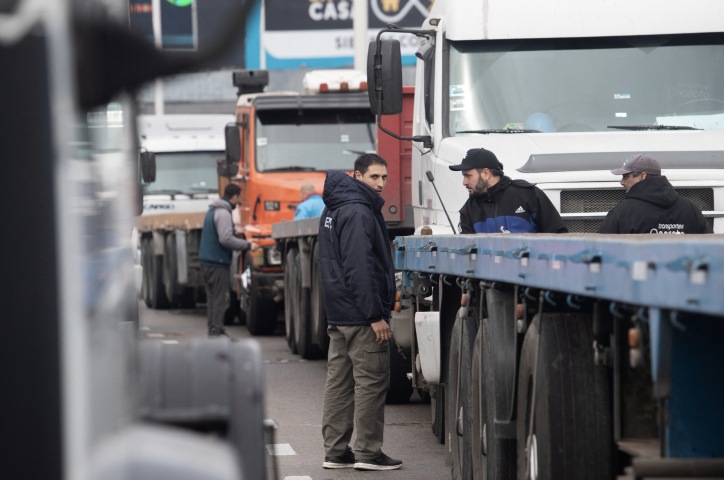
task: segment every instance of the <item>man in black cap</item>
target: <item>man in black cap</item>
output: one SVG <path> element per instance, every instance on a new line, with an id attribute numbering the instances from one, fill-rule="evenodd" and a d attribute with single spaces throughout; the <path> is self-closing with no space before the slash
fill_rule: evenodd
<path id="1" fill-rule="evenodd" d="M 464 234 L 483 233 L 567 233 L 567 229 L 555 207 L 544 193 L 532 184 L 523 180 L 512 180 L 503 174 L 503 166 L 491 151 L 481 148 L 468 150 L 461 164 L 448 167 L 454 171 L 463 171 L 463 185 L 467 188 L 470 197 L 460 211 L 460 220 L 459 231 Z"/>
<path id="2" fill-rule="evenodd" d="M 660 234 L 705 233 L 713 233 L 711 226 L 705 219 L 700 210 L 694 203 L 678 194 L 665 176 L 661 175 L 660 164 L 653 158 L 643 153 L 628 158 L 620 169 L 610 170 L 613 175 L 623 175 L 621 182 L 626 191 L 625 200 L 608 213 L 597 233 L 631 234 L 642 233 Z"/>

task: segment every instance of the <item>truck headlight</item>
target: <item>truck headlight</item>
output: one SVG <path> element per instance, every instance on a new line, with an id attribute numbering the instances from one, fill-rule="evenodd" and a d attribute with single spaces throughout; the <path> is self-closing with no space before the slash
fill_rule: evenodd
<path id="1" fill-rule="evenodd" d="M 282 261 L 281 254 L 277 249 L 275 245 L 274 247 L 267 249 L 267 261 L 269 265 L 281 265 Z"/>

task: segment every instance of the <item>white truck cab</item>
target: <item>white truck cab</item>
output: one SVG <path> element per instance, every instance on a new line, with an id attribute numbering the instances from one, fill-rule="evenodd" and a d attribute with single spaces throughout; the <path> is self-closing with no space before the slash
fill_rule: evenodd
<path id="1" fill-rule="evenodd" d="M 468 149 L 483 147 L 494 152 L 503 165 L 508 176 L 536 183 L 558 208 L 571 232 L 595 232 L 608 212 L 625 197 L 620 178 L 609 173 L 634 154 L 645 153 L 659 160 L 664 174 L 679 193 L 699 206 L 717 233 L 724 233 L 724 82 L 718 72 L 724 58 L 724 36 L 719 19 L 724 15 L 724 2 L 700 1 L 685 8 L 675 1 L 541 2 L 526 0 L 513 3 L 501 0 L 437 0 L 422 28 L 436 30 L 433 56 L 418 61 L 413 135 L 431 135 L 434 145 L 429 151 L 416 142 L 413 151 L 413 200 L 416 226 L 448 223 L 425 171 L 432 170 L 443 201 L 455 226 L 467 197 L 460 173 L 448 170 L 448 165 L 459 164 Z"/>

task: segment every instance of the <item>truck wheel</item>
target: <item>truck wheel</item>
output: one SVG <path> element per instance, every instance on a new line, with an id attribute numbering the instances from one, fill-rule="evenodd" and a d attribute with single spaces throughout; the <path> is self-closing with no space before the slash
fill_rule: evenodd
<path id="1" fill-rule="evenodd" d="M 164 309 L 169 307 L 169 303 L 165 293 L 162 276 L 163 268 L 163 256 L 154 254 L 153 238 L 145 238 L 142 244 L 146 246 L 143 250 L 144 270 L 144 275 L 147 281 L 148 298 L 147 307 L 154 309 Z"/>
<path id="2" fill-rule="evenodd" d="M 450 458 L 452 480 L 470 480 L 472 476 L 471 454 L 469 444 L 467 450 L 465 447 L 464 434 L 470 431 L 469 415 L 470 411 L 470 367 L 471 361 L 470 342 L 466 340 L 467 331 L 465 319 L 457 318 L 451 335 L 449 360 L 448 379 L 446 386 L 446 419 L 445 423 L 447 434 L 448 450 Z M 455 399 L 458 392 L 458 374 L 459 372 L 459 398 Z M 460 373 L 458 369 L 458 363 L 461 358 Z"/>
<path id="3" fill-rule="evenodd" d="M 613 443 L 610 395 L 605 367 L 594 365 L 591 349 L 593 341 L 591 316 L 587 314 L 573 313 L 552 313 L 543 315 L 542 321 L 537 315 L 527 332 L 522 349 L 518 382 L 518 422 L 517 426 L 518 478 L 548 480 L 566 478 L 613 479 Z M 534 419 L 532 432 L 529 425 L 532 412 L 533 379 L 538 343 L 541 349 L 539 354 Z M 526 449 L 529 440 L 530 448 Z"/>
<path id="4" fill-rule="evenodd" d="M 312 264 L 311 310 L 312 339 L 318 345 L 322 352 L 328 352 L 330 339 L 327 330 L 327 320 L 321 278 L 321 271 L 319 261 L 319 245 L 317 241 L 313 249 Z"/>
<path id="5" fill-rule="evenodd" d="M 141 264 L 143 269 L 142 276 L 142 297 L 146 306 L 150 309 L 152 306 L 150 292 L 150 256 L 152 256 L 152 241 L 148 238 L 141 238 Z"/>
<path id="6" fill-rule="evenodd" d="M 246 318 L 247 329 L 252 336 L 266 335 L 270 335 L 275 331 L 277 315 L 275 303 L 273 299 L 267 299 L 259 297 L 255 292 L 253 286 L 253 282 L 250 275 L 250 284 L 247 292 L 248 298 L 248 310 Z M 248 251 L 245 256 L 243 268 L 254 272 L 254 268 L 251 255 Z"/>
<path id="7" fill-rule="evenodd" d="M 405 359 L 399 352 L 396 346 L 390 343 L 390 382 L 386 397 L 386 404 L 404 404 L 408 403 L 413 392 L 412 381 L 407 378 L 407 374 L 412 372 L 412 364 L 409 358 Z"/>
<path id="8" fill-rule="evenodd" d="M 181 308 L 193 308 L 195 305 L 195 301 L 193 288 L 184 287 L 178 284 L 178 270 L 177 259 L 176 238 L 174 232 L 166 236 L 165 240 L 163 260 L 163 281 L 166 297 L 171 305 Z"/>
<path id="9" fill-rule="evenodd" d="M 490 343 L 491 337 L 488 333 L 485 319 L 476 336 L 473 351 L 471 377 L 471 433 L 470 437 L 473 474 L 473 479 L 498 480 L 514 480 L 516 463 L 515 456 L 515 441 L 508 439 L 497 439 L 495 433 L 495 393 L 493 353 Z"/>
<path id="10" fill-rule="evenodd" d="M 444 385 L 437 385 L 433 387 L 434 389 L 434 399 L 432 391 L 430 395 L 431 413 L 431 426 L 433 435 L 435 436 L 440 444 L 445 444 L 446 440 L 445 435 L 445 389 Z"/>
<path id="11" fill-rule="evenodd" d="M 291 352 L 297 354 L 297 349 L 295 341 L 294 328 L 294 295 L 296 280 L 296 262 L 298 255 L 298 251 L 295 247 L 288 251 L 285 261 L 284 272 L 284 296 L 285 330 L 286 341 Z"/>
<path id="12" fill-rule="evenodd" d="M 292 294 L 294 299 L 293 304 L 293 328 L 296 347 L 299 354 L 305 359 L 317 359 L 323 356 L 322 352 L 317 345 L 312 342 L 310 319 L 310 288 L 303 288 L 301 261 L 301 255 L 297 255 L 295 263 L 295 275 L 294 290 Z"/>

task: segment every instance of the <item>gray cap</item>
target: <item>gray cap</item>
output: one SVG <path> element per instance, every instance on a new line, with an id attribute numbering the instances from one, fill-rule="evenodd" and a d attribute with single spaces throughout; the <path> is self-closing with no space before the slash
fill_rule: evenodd
<path id="1" fill-rule="evenodd" d="M 637 154 L 627 159 L 624 163 L 621 168 L 611 170 L 611 173 L 615 175 L 623 175 L 634 172 L 639 173 L 646 173 L 652 175 L 661 175 L 661 169 L 657 160 L 645 154 Z"/>

